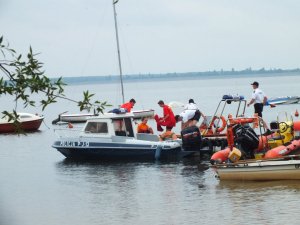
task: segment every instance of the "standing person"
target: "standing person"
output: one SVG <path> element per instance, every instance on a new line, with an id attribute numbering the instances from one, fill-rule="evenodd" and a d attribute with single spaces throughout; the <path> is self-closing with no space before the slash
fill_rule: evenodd
<path id="1" fill-rule="evenodd" d="M 131 112 L 131 110 L 135 104 L 136 103 L 135 99 L 131 98 L 133 99 L 130 99 L 130 101 L 121 105 L 120 108 L 122 108 L 126 110 L 127 112 Z"/>
<path id="2" fill-rule="evenodd" d="M 153 129 L 147 124 L 148 120 L 148 118 L 144 117 L 143 116 L 142 121 L 139 125 L 138 123 L 137 129 L 137 133 L 148 133 L 153 134 Z"/>
<path id="3" fill-rule="evenodd" d="M 259 83 L 256 81 L 255 81 L 251 84 L 253 88 L 253 93 L 252 93 L 250 102 L 247 105 L 247 107 L 254 103 L 254 112 L 257 113 L 262 122 L 265 129 L 267 129 L 266 133 L 264 134 L 270 134 L 271 132 L 268 127 L 267 125 L 262 118 L 262 116 L 263 108 L 267 101 L 267 97 L 263 91 L 259 89 Z"/>
<path id="4" fill-rule="evenodd" d="M 167 126 L 172 128 L 176 126 L 176 122 L 174 114 L 172 110 L 169 106 L 164 104 L 164 101 L 161 100 L 158 102 L 159 106 L 163 108 L 163 117 L 159 117 L 158 115 L 155 115 L 154 118 L 156 120 L 157 126 L 157 130 L 159 131 L 163 131 L 163 128 L 160 126 Z"/>
<path id="5" fill-rule="evenodd" d="M 263 118 L 262 117 L 262 114 L 263 108 L 267 101 L 267 98 L 265 94 L 262 90 L 259 89 L 259 83 L 255 81 L 251 84 L 253 88 L 253 93 L 252 93 L 250 102 L 246 105 L 249 107 L 249 106 L 254 103 L 254 107 L 255 113 L 257 113 L 259 117 Z"/>

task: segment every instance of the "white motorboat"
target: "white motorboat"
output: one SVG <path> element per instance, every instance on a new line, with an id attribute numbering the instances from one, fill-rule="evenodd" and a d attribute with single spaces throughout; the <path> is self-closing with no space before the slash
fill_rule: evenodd
<path id="1" fill-rule="evenodd" d="M 157 159 L 161 160 L 168 159 L 176 159 L 192 155 L 198 151 L 184 151 L 181 147 L 180 143 L 176 141 L 168 141 L 158 142 L 158 136 L 153 134 L 138 134 L 134 131 L 133 124 L 133 113 L 120 114 L 110 113 L 104 113 L 104 114 L 88 119 L 82 130 L 74 130 L 74 128 L 61 128 L 55 129 L 56 134 L 58 134 L 58 140 L 56 140 L 52 146 L 68 158 L 79 159 L 105 159 L 110 160 L 131 159 L 152 160 Z"/>

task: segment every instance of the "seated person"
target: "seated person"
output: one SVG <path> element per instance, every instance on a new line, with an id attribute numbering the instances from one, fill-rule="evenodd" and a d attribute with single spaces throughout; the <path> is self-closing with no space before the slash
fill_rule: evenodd
<path id="1" fill-rule="evenodd" d="M 166 129 L 167 130 L 160 135 L 159 136 L 159 141 L 169 140 L 172 139 L 170 140 L 175 140 L 177 139 L 177 135 L 173 132 L 172 131 L 172 127 L 168 127 L 167 125 Z"/>
<path id="2" fill-rule="evenodd" d="M 144 118 L 146 117 L 142 118 L 142 122 L 139 124 L 138 125 L 137 129 L 137 133 L 148 133 L 153 134 L 153 129 L 147 124 L 148 120 L 148 118 Z"/>

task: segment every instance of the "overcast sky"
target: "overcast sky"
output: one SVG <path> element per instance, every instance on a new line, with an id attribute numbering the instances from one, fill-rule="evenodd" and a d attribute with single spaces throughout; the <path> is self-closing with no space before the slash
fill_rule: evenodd
<path id="1" fill-rule="evenodd" d="M 229 70 L 234 69 L 239 70 L 247 68 L 258 69 L 263 68 L 298 68 L 300 60 L 300 0 L 167 0 L 120 0 L 116 6 L 119 29 L 122 64 L 124 74 L 184 72 L 192 72 L 224 69 Z M 118 66 L 113 14 L 112 0 L 0 0 L 0 32 L 13 48 L 21 53 L 25 53 L 31 44 L 34 51 L 41 53 L 38 57 L 44 64 L 47 75 L 51 77 L 68 76 L 118 75 Z"/>

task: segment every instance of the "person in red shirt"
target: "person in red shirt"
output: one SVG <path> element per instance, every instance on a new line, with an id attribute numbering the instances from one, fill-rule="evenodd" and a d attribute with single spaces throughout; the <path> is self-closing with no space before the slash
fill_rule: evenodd
<path id="1" fill-rule="evenodd" d="M 126 112 L 131 112 L 131 110 L 135 104 L 136 103 L 135 99 L 130 99 L 130 101 L 121 105 L 120 108 L 126 109 L 128 111 Z"/>
<path id="2" fill-rule="evenodd" d="M 155 115 L 154 118 L 156 120 L 157 126 L 157 130 L 159 131 L 163 131 L 163 128 L 160 126 L 166 126 L 172 128 L 176 126 L 176 122 L 174 114 L 171 108 L 167 105 L 166 106 L 162 100 L 161 100 L 158 102 L 159 106 L 163 108 L 163 117 L 159 117 L 158 115 Z"/>

